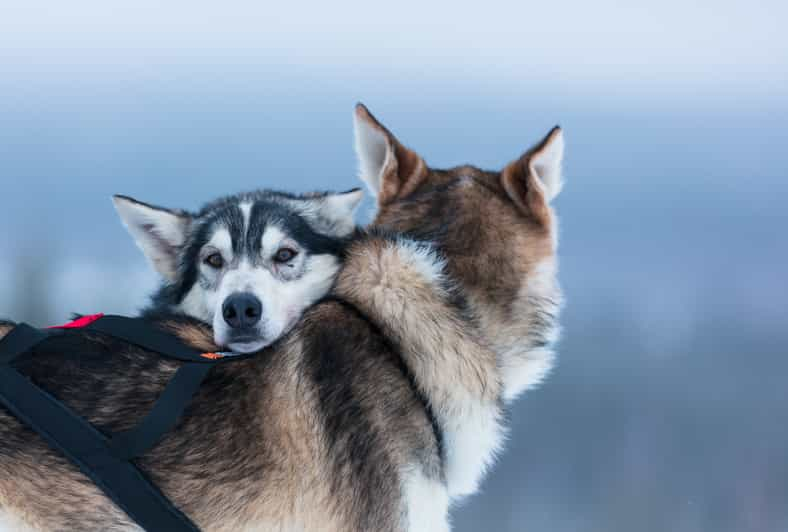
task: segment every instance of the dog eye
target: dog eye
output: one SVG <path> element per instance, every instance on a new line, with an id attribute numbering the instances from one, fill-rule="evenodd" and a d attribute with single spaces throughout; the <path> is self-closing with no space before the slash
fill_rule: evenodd
<path id="1" fill-rule="evenodd" d="M 213 253 L 205 258 L 204 262 L 211 267 L 217 269 L 221 268 L 224 264 L 223 257 L 218 253 Z"/>
<path id="2" fill-rule="evenodd" d="M 274 260 L 279 263 L 285 263 L 290 261 L 297 255 L 296 251 L 290 248 L 280 248 L 274 256 Z"/>

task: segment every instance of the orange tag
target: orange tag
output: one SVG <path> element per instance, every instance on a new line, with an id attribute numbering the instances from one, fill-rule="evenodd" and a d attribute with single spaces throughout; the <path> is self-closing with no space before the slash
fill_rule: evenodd
<path id="1" fill-rule="evenodd" d="M 216 353 L 210 352 L 208 353 L 204 353 L 200 355 L 202 357 L 208 359 L 215 360 L 220 359 L 224 357 L 224 355 Z"/>

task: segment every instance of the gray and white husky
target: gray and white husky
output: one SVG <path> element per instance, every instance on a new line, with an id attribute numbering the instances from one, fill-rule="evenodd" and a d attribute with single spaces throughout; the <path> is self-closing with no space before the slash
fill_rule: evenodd
<path id="1" fill-rule="evenodd" d="M 181 313 L 212 324 L 216 345 L 240 353 L 254 352 L 272 343 L 288 331 L 298 320 L 305 309 L 328 292 L 339 269 L 344 241 L 354 230 L 354 212 L 364 194 L 358 188 L 344 193 L 318 193 L 301 196 L 271 191 L 259 191 L 230 196 L 209 203 L 196 213 L 157 207 L 120 195 L 113 198 L 116 209 L 125 225 L 155 269 L 165 280 L 145 314 Z"/>

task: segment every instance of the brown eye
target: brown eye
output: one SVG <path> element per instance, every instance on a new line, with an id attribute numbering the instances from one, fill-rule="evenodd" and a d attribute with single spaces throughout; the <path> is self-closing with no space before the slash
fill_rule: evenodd
<path id="1" fill-rule="evenodd" d="M 290 261 L 297 255 L 296 251 L 290 248 L 280 248 L 274 256 L 274 260 L 279 263 L 285 263 Z"/>
<path id="2" fill-rule="evenodd" d="M 205 258 L 204 262 L 211 267 L 217 269 L 221 268 L 224 264 L 223 257 L 218 253 L 213 253 Z"/>

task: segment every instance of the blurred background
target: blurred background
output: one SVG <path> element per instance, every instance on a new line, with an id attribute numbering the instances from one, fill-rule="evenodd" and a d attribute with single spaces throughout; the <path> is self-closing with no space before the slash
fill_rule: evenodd
<path id="1" fill-rule="evenodd" d="M 284 3 L 238 2 L 3 2 L 0 11 L 0 315 L 41 325 L 63 322 L 71 311 L 134 313 L 158 282 L 116 217 L 109 199 L 116 192 L 165 206 L 193 209 L 215 196 L 261 186 L 300 191 L 356 187 L 351 121 L 352 104 L 361 100 L 404 141 L 437 167 L 468 163 L 499 169 L 560 122 L 567 135 L 566 186 L 557 203 L 561 219 L 561 276 L 567 299 L 558 367 L 542 387 L 525 395 L 510 412 L 512 430 L 509 444 L 478 494 L 459 505 L 452 518 L 457 531 L 788 531 L 788 245 L 785 234 L 788 227 L 788 39 L 784 30 L 788 9 L 783 1 L 617 2 L 473 2 L 427 3 L 405 0 L 392 4 L 365 2 Z M 368 199 L 360 223 L 370 220 L 373 205 Z"/>

